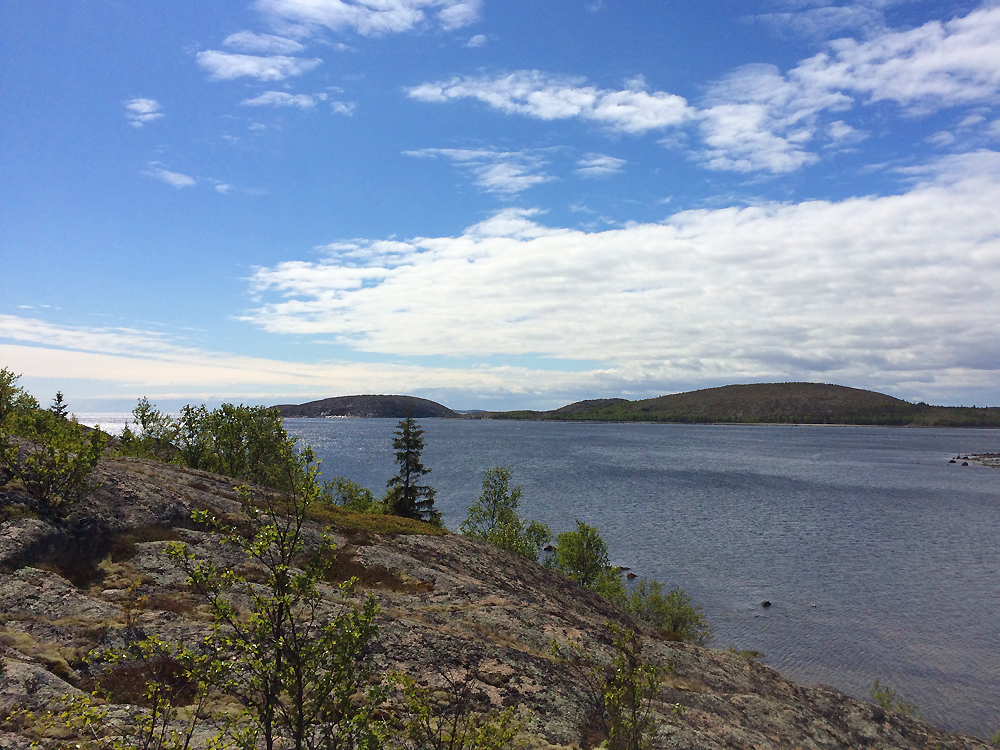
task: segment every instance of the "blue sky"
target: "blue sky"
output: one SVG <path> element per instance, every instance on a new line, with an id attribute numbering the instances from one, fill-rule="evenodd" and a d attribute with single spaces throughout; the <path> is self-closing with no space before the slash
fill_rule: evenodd
<path id="1" fill-rule="evenodd" d="M 647 396 L 738 382 L 817 381 L 881 390 L 903 398 L 950 404 L 1000 405 L 1000 5 L 994 2 L 767 0 L 684 3 L 659 0 L 268 0 L 210 3 L 9 0 L 0 5 L 0 357 L 43 402 L 60 388 L 76 411 L 127 408 L 142 394 L 169 408 L 189 401 L 274 403 L 356 393 L 413 393 L 459 408 L 549 408 L 583 398 Z"/>

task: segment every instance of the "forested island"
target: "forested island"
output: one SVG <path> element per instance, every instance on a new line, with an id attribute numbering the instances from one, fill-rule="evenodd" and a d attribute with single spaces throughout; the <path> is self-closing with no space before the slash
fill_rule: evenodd
<path id="1" fill-rule="evenodd" d="M 526 410 L 458 413 L 436 402 L 416 397 L 393 395 L 349 396 L 319 400 L 300 405 L 281 405 L 276 407 L 284 417 L 375 417 L 402 418 L 410 411 L 415 417 L 552 421 L 637 422 L 707 424 L 815 424 L 935 427 L 1000 427 L 1000 407 L 951 407 L 914 403 L 877 392 L 831 384 L 803 383 L 772 383 L 722 386 L 634 401 L 618 398 L 584 400 L 548 411 Z"/>
<path id="2" fill-rule="evenodd" d="M 309 402 L 300 405 L 284 404 L 275 406 L 285 418 L 318 418 L 341 417 L 374 418 L 402 418 L 409 414 L 415 418 L 450 418 L 458 416 L 454 411 L 436 402 L 418 397 L 402 395 L 354 395 L 328 398 Z"/>

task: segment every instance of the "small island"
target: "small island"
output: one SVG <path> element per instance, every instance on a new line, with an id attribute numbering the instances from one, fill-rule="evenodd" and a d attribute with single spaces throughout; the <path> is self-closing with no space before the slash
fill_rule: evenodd
<path id="1" fill-rule="evenodd" d="M 436 402 L 418 397 L 402 395 L 354 395 L 328 398 L 309 402 L 300 405 L 284 404 L 275 406 L 283 418 L 317 418 L 340 417 L 373 418 L 389 418 L 398 419 L 410 415 L 416 418 L 451 418 L 459 416 L 454 411 Z"/>

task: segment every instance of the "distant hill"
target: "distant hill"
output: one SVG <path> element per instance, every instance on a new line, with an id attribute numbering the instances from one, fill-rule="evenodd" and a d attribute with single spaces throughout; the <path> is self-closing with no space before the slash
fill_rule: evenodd
<path id="1" fill-rule="evenodd" d="M 431 400 L 402 395 L 357 395 L 336 397 L 313 401 L 299 405 L 284 404 L 273 407 L 279 410 L 282 417 L 293 418 L 343 417 L 382 418 L 402 418 L 406 416 L 408 409 L 412 409 L 412 416 L 416 418 L 451 417 L 458 416 L 451 409 Z"/>
<path id="2" fill-rule="evenodd" d="M 630 403 L 626 399 L 618 398 L 611 398 L 609 399 L 595 399 L 576 402 L 559 408 L 547 413 L 557 414 L 570 415 L 596 411 L 596 410 L 617 405 Z"/>
<path id="3" fill-rule="evenodd" d="M 771 423 L 927 426 L 985 426 L 1000 427 L 1000 408 L 950 407 L 931 406 L 924 403 L 914 404 L 885 394 L 837 385 L 809 383 L 761 384 L 733 385 L 669 395 L 643 400 L 608 399 L 577 402 L 554 410 L 541 412 L 531 411 L 499 412 L 484 416 L 500 419 L 613 421 L 618 422 L 721 423 Z"/>

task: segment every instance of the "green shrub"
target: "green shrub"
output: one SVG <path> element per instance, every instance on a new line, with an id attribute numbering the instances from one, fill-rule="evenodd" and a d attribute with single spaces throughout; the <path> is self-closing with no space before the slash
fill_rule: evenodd
<path id="1" fill-rule="evenodd" d="M 662 666 L 647 662 L 642 651 L 643 641 L 635 632 L 608 621 L 605 626 L 612 638 L 613 655 L 610 664 L 600 664 L 577 643 L 560 644 L 553 640 L 552 652 L 557 662 L 569 669 L 586 688 L 590 705 L 587 718 L 605 739 L 608 750 L 649 750 L 656 726 L 652 713 L 652 704 L 657 699 L 663 679 L 673 670 L 672 665 Z"/>
<path id="2" fill-rule="evenodd" d="M 38 402 L 16 384 L 21 376 L 14 374 L 9 368 L 0 368 L 0 431 L 9 426 L 9 421 L 14 415 L 28 413 L 39 408 Z"/>
<path id="3" fill-rule="evenodd" d="M 873 703 L 883 709 L 911 716 L 916 716 L 918 708 L 916 705 L 904 700 L 893 690 L 887 686 L 881 685 L 880 680 L 876 679 L 869 693 Z"/>
<path id="4" fill-rule="evenodd" d="M 36 408 L 32 411 L 12 414 L 8 422 L 13 424 L 13 432 L 23 437 L 24 441 L 13 441 L 0 433 L 0 461 L 21 483 L 32 501 L 31 508 L 41 516 L 53 519 L 65 518 L 72 506 L 84 499 L 95 487 L 89 479 L 103 452 L 109 436 L 98 429 L 86 433 L 76 424 L 57 417 L 49 411 Z"/>
<path id="5" fill-rule="evenodd" d="M 623 609 L 627 609 L 628 601 L 628 592 L 627 587 L 622 577 L 620 569 L 611 566 L 601 571 L 595 584 L 591 587 L 594 591 Z"/>
<path id="6" fill-rule="evenodd" d="M 608 574 L 615 570 L 610 565 L 607 546 L 601 538 L 597 529 L 576 519 L 577 530 L 562 532 L 556 536 L 555 549 L 547 564 L 588 588 L 595 589 L 604 578 L 606 586 Z"/>
<path id="7" fill-rule="evenodd" d="M 698 645 L 704 645 L 712 638 L 712 630 L 699 606 L 693 604 L 687 594 L 679 586 L 673 589 L 664 597 L 662 584 L 654 580 L 643 579 L 636 582 L 627 596 L 626 609 L 638 618 L 653 625 L 668 640 L 689 642 Z"/>
<path id="8" fill-rule="evenodd" d="M 226 403 L 208 414 L 205 428 L 211 439 L 211 448 L 206 454 L 204 469 L 260 485 L 290 491 L 299 477 L 294 448 L 297 439 L 288 435 L 278 410 L 260 406 L 237 406 Z"/>
<path id="9" fill-rule="evenodd" d="M 144 396 L 132 411 L 134 430 L 127 424 L 118 442 L 118 450 L 121 455 L 165 461 L 169 461 L 176 455 L 177 450 L 172 443 L 176 433 L 176 425 L 171 417 L 155 408 Z"/>
<path id="10" fill-rule="evenodd" d="M 322 491 L 317 482 L 318 471 L 310 449 L 290 458 L 297 463 L 290 491 L 252 495 L 247 487 L 240 488 L 245 523 L 236 529 L 199 510 L 192 515 L 194 520 L 218 531 L 222 542 L 263 573 L 251 580 L 232 568 L 220 568 L 212 560 L 197 559 L 184 543 L 169 542 L 166 552 L 186 575 L 196 595 L 210 608 L 214 630 L 202 646 L 211 659 L 197 673 L 197 679 L 241 702 L 263 748 L 295 748 L 339 747 L 374 750 L 382 745 L 381 724 L 372 716 L 387 695 L 377 684 L 369 643 L 376 634 L 377 601 L 370 595 L 357 605 L 347 600 L 356 580 L 340 584 L 343 605 L 330 612 L 319 587 L 335 557 L 333 542 L 325 534 L 312 549 L 306 549 L 307 525 L 311 509 L 322 503 Z"/>
<path id="11" fill-rule="evenodd" d="M 343 476 L 339 476 L 323 484 L 323 492 L 329 503 L 335 506 L 359 513 L 376 514 L 381 514 L 385 512 L 385 507 L 382 501 L 377 498 L 371 490 Z"/>
<path id="12" fill-rule="evenodd" d="M 211 413 L 204 404 L 197 406 L 188 404 L 181 408 L 180 415 L 175 424 L 175 429 L 172 439 L 178 451 L 178 460 L 184 465 L 194 469 L 207 470 L 211 462 L 213 447 L 213 439 L 211 425 Z"/>
<path id="13" fill-rule="evenodd" d="M 463 534 L 482 540 L 536 562 L 540 550 L 552 538 L 548 526 L 532 520 L 526 524 L 518 515 L 522 491 L 519 485 L 510 489 L 512 470 L 502 467 L 496 467 L 486 470 L 483 481 L 482 494 L 470 508 L 460 528 Z"/>
<path id="14" fill-rule="evenodd" d="M 210 412 L 205 405 L 183 407 L 177 420 L 162 412 L 143 397 L 133 411 L 135 430 L 127 426 L 119 441 L 119 452 L 124 455 L 174 462 L 196 469 L 204 470 L 267 487 L 290 491 L 294 483 L 299 480 L 295 448 L 296 438 L 289 436 L 277 411 L 268 407 L 225 404 Z"/>
<path id="15" fill-rule="evenodd" d="M 435 691 L 420 687 L 410 675 L 398 674 L 393 676 L 403 696 L 396 710 L 398 721 L 395 741 L 387 746 L 405 750 L 502 750 L 524 746 L 516 741 L 525 726 L 513 707 L 502 710 L 477 711 L 474 707 L 476 697 L 471 676 L 462 681 L 451 680 L 442 675 L 448 683 L 447 690 Z"/>
<path id="16" fill-rule="evenodd" d="M 559 571 L 616 604 L 640 619 L 651 624 L 667 639 L 704 645 L 712 638 L 712 630 L 700 608 L 693 604 L 683 589 L 676 587 L 664 597 L 662 584 L 653 580 L 639 580 L 630 589 L 622 579 L 620 569 L 610 565 L 607 547 L 597 529 L 577 520 L 577 530 L 559 533 L 556 538 L 556 547 L 546 564 Z"/>

